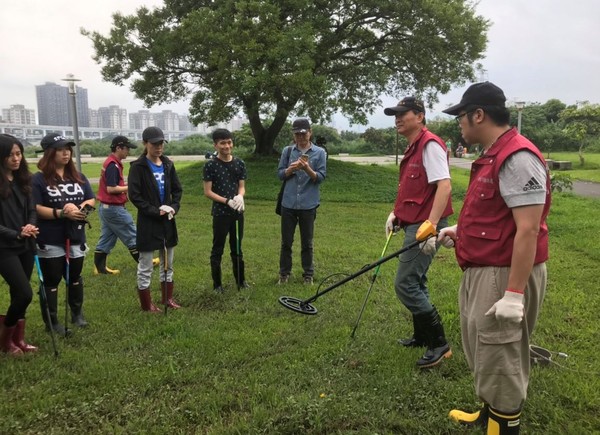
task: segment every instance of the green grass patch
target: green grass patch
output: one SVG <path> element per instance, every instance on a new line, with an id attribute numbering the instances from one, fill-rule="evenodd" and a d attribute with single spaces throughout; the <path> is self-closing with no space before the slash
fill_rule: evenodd
<path id="1" fill-rule="evenodd" d="M 0 403 L 0 433 L 78 433 L 329 434 L 478 434 L 482 431 L 462 429 L 448 421 L 447 412 L 456 405 L 473 410 L 478 404 L 461 347 L 457 293 L 461 273 L 450 250 L 441 249 L 429 273 L 432 297 L 442 316 L 454 356 L 437 369 L 423 372 L 414 367 L 423 350 L 401 348 L 395 341 L 412 333 L 410 316 L 393 294 L 396 259 L 383 264 L 355 338 L 349 338 L 369 285 L 370 272 L 316 299 L 317 316 L 305 316 L 288 311 L 276 301 L 282 294 L 307 299 L 318 290 L 378 259 L 385 241 L 384 224 L 394 200 L 398 169 L 330 161 L 315 229 L 316 286 L 302 286 L 298 242 L 295 246 L 293 275 L 290 285 L 276 286 L 279 246 L 279 218 L 274 213 L 275 199 L 280 183 L 276 177 L 276 160 L 247 159 L 248 171 L 244 249 L 251 290 L 238 292 L 234 287 L 229 255 L 223 256 L 225 295 L 214 294 L 208 265 L 212 238 L 209 201 L 201 195 L 202 161 L 178 168 L 184 187 L 183 205 L 177 219 L 180 241 L 175 253 L 176 296 L 184 308 L 164 316 L 141 313 L 136 293 L 135 265 L 121 242 L 108 258 L 108 266 L 122 270 L 118 276 L 92 276 L 92 258 L 87 258 L 84 270 L 86 297 L 84 308 L 90 327 L 58 342 L 60 357 L 55 360 L 39 311 L 36 295 L 28 313 L 27 339 L 40 346 L 40 353 L 19 359 L 0 356 L 3 399 Z M 533 341 L 539 346 L 569 354 L 568 359 L 555 358 L 562 366 L 534 367 L 524 412 L 522 433 L 595 433 L 600 426 L 599 368 L 600 340 L 597 324 L 600 301 L 598 294 L 598 245 L 600 202 L 566 193 L 555 195 L 550 218 L 551 250 L 548 291 Z M 467 185 L 468 171 L 452 169 L 456 211 Z M 100 225 L 95 213 L 88 235 L 92 249 L 98 237 Z M 4 311 L 9 301 L 6 285 L 1 283 L 0 304 Z M 400 249 L 401 236 L 394 236 L 387 253 Z M 159 298 L 157 269 L 152 286 L 153 298 Z M 60 288 L 59 300 L 64 300 L 64 283 Z"/>
<path id="2" fill-rule="evenodd" d="M 551 159 L 555 160 L 572 162 L 572 170 L 559 171 L 560 173 L 569 174 L 574 180 L 591 181 L 600 183 L 600 153 L 584 153 L 584 165 L 582 166 L 580 161 L 579 154 L 575 152 L 554 152 L 550 154 Z"/>

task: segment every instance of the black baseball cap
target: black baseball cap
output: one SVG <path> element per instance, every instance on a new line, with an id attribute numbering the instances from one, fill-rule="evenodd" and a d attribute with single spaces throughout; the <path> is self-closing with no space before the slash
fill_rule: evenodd
<path id="1" fill-rule="evenodd" d="M 464 93 L 460 102 L 460 103 L 443 110 L 443 113 L 456 116 L 457 115 L 468 106 L 488 106 L 505 107 L 506 98 L 503 91 L 499 87 L 488 81 L 472 84 Z"/>
<path id="2" fill-rule="evenodd" d="M 42 150 L 46 151 L 44 150 L 51 148 L 59 148 L 68 146 L 72 146 L 72 147 L 76 146 L 75 142 L 67 139 L 63 136 L 59 134 L 55 133 L 50 133 L 42 138 L 41 143 Z"/>
<path id="3" fill-rule="evenodd" d="M 294 120 L 292 125 L 292 129 L 293 133 L 305 133 L 310 130 L 311 126 L 309 120 L 305 118 L 299 118 L 295 120 Z"/>
<path id="4" fill-rule="evenodd" d="M 389 107 L 384 109 L 384 114 L 390 116 L 394 116 L 399 113 L 404 113 L 413 110 L 425 114 L 425 107 L 423 101 L 416 98 L 412 96 L 408 96 L 399 101 L 395 107 Z"/>
<path id="5" fill-rule="evenodd" d="M 142 140 L 145 142 L 149 142 L 153 144 L 163 141 L 169 143 L 165 140 L 163 131 L 157 127 L 147 127 L 142 134 Z"/>
<path id="6" fill-rule="evenodd" d="M 114 137 L 111 144 L 111 149 L 115 149 L 118 146 L 125 146 L 131 149 L 135 149 L 138 146 L 131 142 L 130 141 L 128 137 L 119 135 L 119 136 Z"/>

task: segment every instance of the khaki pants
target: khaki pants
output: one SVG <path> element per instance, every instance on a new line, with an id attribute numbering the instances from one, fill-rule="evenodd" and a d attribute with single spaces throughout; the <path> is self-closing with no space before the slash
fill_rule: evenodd
<path id="1" fill-rule="evenodd" d="M 510 267 L 486 267 L 468 268 L 463 275 L 459 291 L 459 303 L 461 318 L 461 330 L 463 347 L 469 367 L 474 375 L 476 393 L 480 399 L 495 409 L 507 412 L 520 409 L 526 397 L 530 370 L 529 343 L 546 290 L 547 274 L 545 262 L 534 266 L 526 287 L 524 300 L 525 312 L 523 321 L 519 324 L 512 322 L 501 322 L 496 320 L 495 316 L 485 316 L 486 312 L 503 296 L 507 286 Z"/>

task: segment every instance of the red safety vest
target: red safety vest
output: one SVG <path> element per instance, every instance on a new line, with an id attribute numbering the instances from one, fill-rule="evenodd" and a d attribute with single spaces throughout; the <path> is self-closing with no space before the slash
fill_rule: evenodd
<path id="1" fill-rule="evenodd" d="M 514 153 L 523 150 L 531 151 L 545 165 L 545 160 L 537 147 L 513 128 L 501 136 L 497 141 L 484 155 L 473 162 L 469 185 L 462 210 L 459 216 L 456 245 L 456 257 L 461 268 L 493 266 L 510 266 L 511 262 L 516 225 L 511 210 L 506 204 L 500 193 L 498 174 L 505 160 Z M 546 221 L 551 201 L 551 186 L 548 172 L 545 180 L 547 196 L 540 223 L 535 260 L 535 264 L 545 262 L 548 258 L 548 230 Z"/>
<path id="2" fill-rule="evenodd" d="M 119 171 L 120 178 L 119 181 L 119 186 L 124 186 L 125 184 L 123 174 L 123 167 L 121 162 L 115 155 L 111 153 L 104 162 L 103 165 L 99 182 L 99 189 L 96 197 L 101 203 L 115 205 L 124 205 L 127 201 L 127 195 L 125 192 L 117 194 L 112 194 L 108 193 L 106 184 L 105 175 L 106 168 L 111 164 L 115 163 Z"/>
<path id="3" fill-rule="evenodd" d="M 427 142 L 434 141 L 447 153 L 447 148 L 443 141 L 424 127 L 419 135 L 415 140 L 406 150 L 400 165 L 398 192 L 394 209 L 394 213 L 401 227 L 422 222 L 428 219 L 434 201 L 437 185 L 428 183 L 427 174 L 423 165 L 423 151 Z M 445 209 L 441 217 L 443 218 L 453 214 L 451 198 L 449 198 Z"/>

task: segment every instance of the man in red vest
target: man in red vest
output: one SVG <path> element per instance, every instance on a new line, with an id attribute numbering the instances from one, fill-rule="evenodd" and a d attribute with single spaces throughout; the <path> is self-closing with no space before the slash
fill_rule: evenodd
<path id="1" fill-rule="evenodd" d="M 136 244 L 136 228 L 131 215 L 125 208 L 127 197 L 128 187 L 124 179 L 122 161 L 129 156 L 130 149 L 134 149 L 138 147 L 125 136 L 116 136 L 111 142 L 111 153 L 103 163 L 97 196 L 99 203 L 99 216 L 101 224 L 101 234 L 94 253 L 94 274 L 118 274 L 119 270 L 106 267 L 107 256 L 114 247 L 118 239 L 123 242 L 136 262 L 140 259 Z M 154 259 L 153 264 L 158 265 L 158 259 Z"/>
<path id="2" fill-rule="evenodd" d="M 506 99 L 502 90 L 490 82 L 473 84 L 465 92 L 460 103 L 443 111 L 455 116 L 464 139 L 470 145 L 480 144 L 483 148 L 481 155 L 473 162 L 469 186 L 457 225 L 443 229 L 438 236 L 438 241 L 448 247 L 455 246 L 458 263 L 464 272 L 459 291 L 459 299 L 463 347 L 469 367 L 474 374 L 476 395 L 483 401 L 482 409 L 473 413 L 456 410 L 450 412 L 450 418 L 459 422 L 487 426 L 487 434 L 519 434 L 521 410 L 526 397 L 530 368 L 529 339 L 534 328 L 545 293 L 547 280 L 546 263 L 548 256 L 548 231 L 546 222 L 551 200 L 550 178 L 542 155 L 536 146 L 509 126 L 510 113 L 505 106 Z"/>
<path id="3" fill-rule="evenodd" d="M 433 225 L 438 231 L 447 226 L 447 217 L 452 214 L 450 173 L 446 146 L 440 138 L 429 131 L 425 126 L 425 108 L 423 102 L 413 97 L 406 97 L 393 107 L 385 108 L 384 113 L 389 116 L 395 116 L 395 125 L 398 133 L 406 137 L 408 144 L 400 165 L 398 191 L 394 209 L 390 214 L 386 223 L 386 235 L 397 226 L 405 231 L 404 247 L 416 241 L 416 235 L 421 225 Z M 411 338 L 399 340 L 402 345 L 410 347 L 426 347 L 426 352 L 417 362 L 417 366 L 421 368 L 433 367 L 452 354 L 446 339 L 440 314 L 431 303 L 427 283 L 427 273 L 438 247 L 435 238 L 430 238 L 425 242 L 406 251 L 401 255 L 395 281 L 396 295 L 412 314 L 414 332 Z"/>

